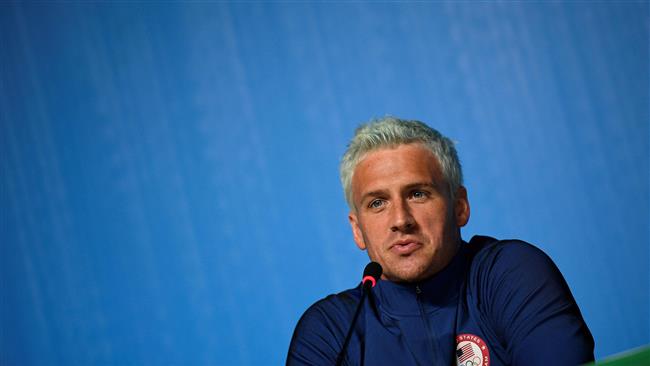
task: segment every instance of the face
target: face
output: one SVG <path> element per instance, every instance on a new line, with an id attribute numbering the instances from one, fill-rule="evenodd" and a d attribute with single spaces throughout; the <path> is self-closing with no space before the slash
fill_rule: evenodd
<path id="1" fill-rule="evenodd" d="M 430 277 L 445 267 L 455 255 L 460 243 L 460 228 L 468 222 L 470 210 L 465 188 L 460 187 L 453 202 L 446 182 L 439 167 L 438 161 L 432 153 L 420 144 L 407 144 L 392 148 L 382 149 L 368 153 L 358 164 L 352 177 L 352 191 L 355 208 L 349 216 L 355 242 L 360 249 L 368 251 L 370 259 L 382 265 L 384 271 L 382 278 L 397 282 L 414 282 Z"/>

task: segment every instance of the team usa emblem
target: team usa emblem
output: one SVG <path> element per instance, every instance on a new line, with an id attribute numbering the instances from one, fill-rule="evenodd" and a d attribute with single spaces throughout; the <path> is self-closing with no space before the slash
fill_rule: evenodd
<path id="1" fill-rule="evenodd" d="M 456 353 L 457 366 L 489 366 L 490 362 L 489 355 L 489 351 L 486 343 L 478 336 L 470 334 L 461 334 L 456 337 L 457 346 Z"/>

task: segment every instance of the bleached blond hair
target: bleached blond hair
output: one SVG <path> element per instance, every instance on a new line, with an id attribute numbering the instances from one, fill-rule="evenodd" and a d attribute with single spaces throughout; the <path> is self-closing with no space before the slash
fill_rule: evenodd
<path id="1" fill-rule="evenodd" d="M 446 137 L 436 130 L 417 120 L 404 120 L 393 117 L 378 118 L 358 127 L 340 163 L 340 177 L 347 203 L 352 210 L 356 210 L 353 200 L 351 187 L 353 174 L 357 165 L 367 153 L 383 148 L 392 148 L 403 144 L 420 143 L 432 152 L 437 159 L 443 174 L 449 186 L 452 200 L 457 190 L 463 183 L 462 170 L 453 141 Z"/>

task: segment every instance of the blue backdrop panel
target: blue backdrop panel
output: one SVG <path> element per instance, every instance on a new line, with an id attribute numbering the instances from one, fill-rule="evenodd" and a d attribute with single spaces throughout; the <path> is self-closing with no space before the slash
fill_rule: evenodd
<path id="1" fill-rule="evenodd" d="M 457 141 L 473 212 L 463 237 L 481 234 L 530 240 L 551 255 L 565 275 L 595 337 L 597 358 L 650 342 L 650 201 L 648 2 L 602 2 L 268 3 L 72 2 L 3 2 L 0 6 L 0 161 L 1 177 L 0 318 L 0 365 L 196 364 L 200 365 L 283 364 L 293 327 L 306 307 L 324 295 L 354 286 L 368 257 L 353 245 L 337 169 L 339 159 L 357 123 L 388 114 L 426 121 Z"/>

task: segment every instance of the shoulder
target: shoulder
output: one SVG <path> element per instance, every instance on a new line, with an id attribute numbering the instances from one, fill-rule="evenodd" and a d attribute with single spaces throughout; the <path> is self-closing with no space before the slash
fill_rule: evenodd
<path id="1" fill-rule="evenodd" d="M 331 294 L 313 304 L 305 313 L 318 310 L 328 313 L 334 312 L 336 313 L 340 312 L 347 313 L 354 310 L 354 309 L 362 295 L 361 286 L 355 287 L 335 294 Z"/>
<path id="2" fill-rule="evenodd" d="M 501 240 L 486 236 L 473 236 L 468 245 L 473 255 L 477 256 L 477 259 L 495 259 L 499 257 L 505 258 L 522 255 L 528 258 L 529 257 L 544 259 L 550 259 L 542 250 L 531 244 L 521 240 L 511 239 Z"/>
<path id="3" fill-rule="evenodd" d="M 536 349 L 539 359 L 533 364 L 581 364 L 593 359 L 593 338 L 584 321 L 577 305 L 564 278 L 549 256 L 537 247 L 519 240 L 499 240 L 487 237 L 474 237 L 466 247 L 471 262 L 467 280 L 467 294 L 482 324 L 487 327 L 486 331 L 498 339 L 508 350 L 513 364 L 523 364 L 528 355 Z"/>
<path id="4" fill-rule="evenodd" d="M 470 273 L 476 276 L 485 275 L 489 275 L 493 276 L 513 274 L 518 272 L 531 273 L 537 273 L 560 272 L 557 268 L 550 257 L 540 249 L 529 243 L 519 240 L 499 240 L 485 236 L 475 236 L 470 241 L 467 247 L 471 261 Z"/>
<path id="5" fill-rule="evenodd" d="M 489 237 L 475 236 L 467 246 L 471 263 L 469 268 L 468 279 L 469 289 L 483 305 L 488 306 L 490 302 L 496 307 L 502 306 L 499 300 L 514 300 L 519 297 L 523 302 L 532 292 L 543 292 L 549 296 L 562 296 L 572 300 L 568 287 L 561 273 L 549 256 L 533 245 L 520 240 L 499 240 Z M 513 297 L 514 293 L 520 296 Z"/>
<path id="6" fill-rule="evenodd" d="M 296 364 L 320 364 L 333 363 L 345 337 L 346 328 L 353 315 L 356 306 L 361 297 L 361 288 L 357 287 L 335 294 L 330 295 L 317 301 L 304 312 L 295 328 L 289 349 L 287 363 Z"/>
<path id="7" fill-rule="evenodd" d="M 528 243 L 518 240 L 499 240 L 487 237 L 474 237 L 467 246 L 471 263 L 469 267 L 467 282 L 468 295 L 479 311 L 491 321 L 496 328 L 511 327 L 514 314 L 529 316 L 533 314 L 541 314 L 543 309 L 550 310 L 552 305 L 558 308 L 575 307 L 575 303 L 565 279 L 548 255 L 538 248 Z"/>
<path id="8" fill-rule="evenodd" d="M 297 331 L 306 325 L 313 326 L 317 325 L 322 327 L 331 324 L 339 324 L 345 320 L 349 320 L 353 313 L 356 305 L 361 297 L 360 287 L 343 291 L 337 294 L 332 294 L 316 302 L 307 309 L 300 319 L 296 328 Z"/>

